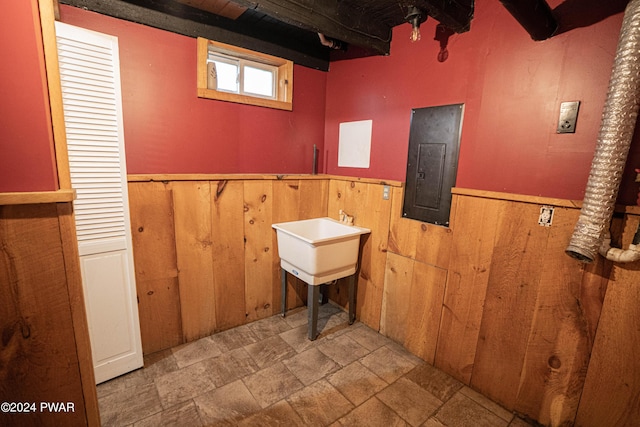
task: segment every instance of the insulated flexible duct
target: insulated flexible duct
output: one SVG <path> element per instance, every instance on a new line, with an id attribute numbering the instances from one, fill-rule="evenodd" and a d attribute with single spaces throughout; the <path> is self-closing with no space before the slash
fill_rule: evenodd
<path id="1" fill-rule="evenodd" d="M 582 209 L 566 252 L 571 256 L 584 262 L 592 262 L 598 254 L 598 250 L 610 222 L 634 131 L 639 107 L 640 75 L 640 0 L 632 0 L 626 7 L 608 92 L 590 174 L 588 180 Z"/>

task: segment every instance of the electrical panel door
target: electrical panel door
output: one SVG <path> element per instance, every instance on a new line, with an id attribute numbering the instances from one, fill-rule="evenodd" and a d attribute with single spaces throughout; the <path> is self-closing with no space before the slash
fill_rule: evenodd
<path id="1" fill-rule="evenodd" d="M 463 104 L 449 105 L 416 109 L 412 110 L 404 201 L 403 216 L 409 218 L 444 226 L 448 226 L 451 203 L 451 189 L 455 184 L 457 168 L 460 136 L 463 112 Z"/>

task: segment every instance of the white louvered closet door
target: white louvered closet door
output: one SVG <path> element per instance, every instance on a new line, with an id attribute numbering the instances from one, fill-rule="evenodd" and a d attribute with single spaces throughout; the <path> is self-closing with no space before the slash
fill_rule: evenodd
<path id="1" fill-rule="evenodd" d="M 135 282 L 128 204 L 118 49 L 118 38 L 56 22 L 56 30 L 68 151 L 72 186 L 77 192 L 74 208 L 87 315 L 89 325 L 96 382 L 99 383 L 143 366 L 143 362 Z"/>

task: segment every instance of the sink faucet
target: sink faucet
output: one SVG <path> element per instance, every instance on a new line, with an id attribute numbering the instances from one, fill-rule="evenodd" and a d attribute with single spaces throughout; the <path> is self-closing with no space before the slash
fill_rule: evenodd
<path id="1" fill-rule="evenodd" d="M 349 225 L 353 225 L 354 219 L 354 217 L 349 215 L 341 209 L 339 211 L 339 221 Z"/>

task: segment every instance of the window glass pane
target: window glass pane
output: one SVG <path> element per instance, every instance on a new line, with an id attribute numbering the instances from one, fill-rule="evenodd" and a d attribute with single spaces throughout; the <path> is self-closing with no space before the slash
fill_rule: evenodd
<path id="1" fill-rule="evenodd" d="M 228 92 L 239 93 L 238 76 L 239 68 L 238 64 L 216 60 L 214 59 L 216 69 L 217 85 L 217 90 L 230 91 Z"/>
<path id="2" fill-rule="evenodd" d="M 244 92 L 269 97 L 274 97 L 274 75 L 273 71 L 248 66 L 244 66 Z"/>
<path id="3" fill-rule="evenodd" d="M 286 110 L 292 111 L 292 94 L 293 62 L 267 55 L 209 40 L 198 38 L 197 48 L 198 68 L 197 76 L 199 97 Z"/>

